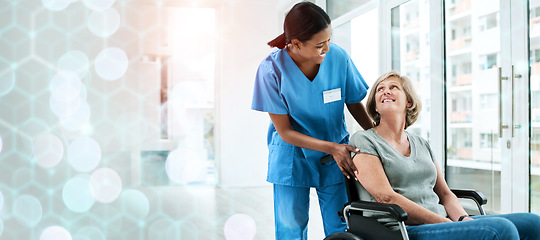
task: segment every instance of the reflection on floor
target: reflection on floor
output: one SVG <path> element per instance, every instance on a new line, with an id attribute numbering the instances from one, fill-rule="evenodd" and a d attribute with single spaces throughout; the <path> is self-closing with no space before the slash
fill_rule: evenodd
<path id="1" fill-rule="evenodd" d="M 123 234 L 121 239 L 229 239 L 236 239 L 233 234 L 238 233 L 238 229 L 244 233 L 243 239 L 251 234 L 255 234 L 254 239 L 261 240 L 274 239 L 274 224 L 272 186 L 266 187 L 230 188 L 196 187 L 166 187 L 139 189 L 149 197 L 150 205 L 150 213 L 146 218 L 145 226 L 137 232 L 133 232 L 131 236 Z M 311 193 L 310 220 L 308 227 L 308 239 L 324 239 L 324 233 L 316 194 L 313 189 Z M 146 236 L 136 236 L 141 233 Z"/>

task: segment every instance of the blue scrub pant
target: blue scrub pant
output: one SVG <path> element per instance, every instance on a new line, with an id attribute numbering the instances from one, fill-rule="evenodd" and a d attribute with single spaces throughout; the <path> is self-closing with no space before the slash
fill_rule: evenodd
<path id="1" fill-rule="evenodd" d="M 307 226 L 309 218 L 310 194 L 310 187 L 297 187 L 274 184 L 274 208 L 275 226 L 276 240 L 290 240 L 294 239 L 307 240 Z M 347 201 L 347 196 L 345 183 L 333 185 L 326 187 L 316 188 L 326 237 L 336 232 L 343 232 L 346 228 L 346 224 L 341 221 L 337 214 Z"/>

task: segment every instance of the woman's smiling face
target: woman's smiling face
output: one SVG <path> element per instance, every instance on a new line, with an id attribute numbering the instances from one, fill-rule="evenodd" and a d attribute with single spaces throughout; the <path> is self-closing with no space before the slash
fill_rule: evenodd
<path id="1" fill-rule="evenodd" d="M 391 77 L 384 80 L 379 83 L 376 88 L 375 98 L 376 102 L 376 110 L 381 116 L 385 113 L 399 111 L 405 113 L 409 104 L 407 98 L 400 79 L 396 77 Z"/>

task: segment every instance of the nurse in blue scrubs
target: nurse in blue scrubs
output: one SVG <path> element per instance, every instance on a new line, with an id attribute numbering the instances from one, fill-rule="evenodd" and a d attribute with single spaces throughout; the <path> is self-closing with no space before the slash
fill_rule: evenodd
<path id="1" fill-rule="evenodd" d="M 273 183 L 275 224 L 276 239 L 307 239 L 307 227 L 309 216 L 309 204 L 310 188 L 316 188 L 326 236 L 345 230 L 346 226 L 336 214 L 347 201 L 346 188 L 344 184 L 344 177 L 354 177 L 356 170 L 350 156 L 350 151 L 358 151 L 353 147 L 348 145 L 349 135 L 346 128 L 344 116 L 344 105 L 364 130 L 373 127 L 372 121 L 368 116 L 361 100 L 365 97 L 368 87 L 345 50 L 330 42 L 332 30 L 330 18 L 321 8 L 310 2 L 302 2 L 295 5 L 286 16 L 284 26 L 284 33 L 268 43 L 272 47 L 278 47 L 259 66 L 255 81 L 252 109 L 269 113 L 271 121 L 268 131 L 267 139 L 269 151 L 267 181 Z M 335 160 L 322 165 L 320 159 L 330 154 Z"/>

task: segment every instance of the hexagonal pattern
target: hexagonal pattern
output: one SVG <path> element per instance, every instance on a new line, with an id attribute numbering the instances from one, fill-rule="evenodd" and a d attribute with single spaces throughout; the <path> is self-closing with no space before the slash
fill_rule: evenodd
<path id="1" fill-rule="evenodd" d="M 2 34 L 2 37 L 0 43 L 3 47 L 0 50 L 0 55 L 4 58 L 10 62 L 17 62 L 23 60 L 25 57 L 30 56 L 30 41 L 28 35 L 22 28 L 16 27 L 6 29 Z"/>
<path id="2" fill-rule="evenodd" d="M 36 33 L 35 39 L 39 39 L 39 41 L 34 41 L 33 48 L 34 54 L 45 61 L 54 65 L 62 55 L 70 49 L 68 47 L 70 43 L 69 37 L 62 30 L 62 29 L 53 25 L 49 25 Z"/>
<path id="3" fill-rule="evenodd" d="M 14 14 L 13 15 L 14 10 L 10 3 L 11 2 L 6 2 L 2 1 L 1 3 L 0 1 L 0 32 L 3 32 L 4 29 L 6 29 L 10 28 L 13 22 L 13 18 Z"/>
<path id="4" fill-rule="evenodd" d="M 167 23 L 169 7 L 178 8 L 183 6 L 164 6 L 163 1 L 101 0 L 102 4 L 114 3 L 112 7 L 120 13 L 120 28 L 107 38 L 94 35 L 89 29 L 88 21 L 93 12 L 89 7 L 93 0 L 0 0 L 0 74 L 8 73 L 15 77 L 15 85 L 0 97 L 0 193 L 4 201 L 0 208 L 1 239 L 39 239 L 44 230 L 57 226 L 67 231 L 73 239 L 197 239 L 202 238 L 223 239 L 223 229 L 226 218 L 242 210 L 217 210 L 215 191 L 215 170 L 209 167 L 210 180 L 176 185 L 169 182 L 165 167 L 167 153 L 175 149 L 179 143 L 205 151 L 209 141 L 203 136 L 196 142 L 189 139 L 161 140 L 161 129 L 168 118 L 160 109 L 167 96 L 164 92 L 167 78 L 173 75 L 161 70 L 161 60 L 170 59 L 173 44 L 167 41 L 169 31 L 184 23 Z M 66 183 L 73 178 L 90 179 L 87 189 L 95 199 L 108 191 L 107 179 L 94 177 L 95 169 L 89 172 L 78 172 L 70 161 L 72 143 L 83 136 L 93 139 L 100 147 L 86 154 L 101 157 L 96 169 L 106 168 L 120 177 L 122 192 L 110 203 L 94 202 L 88 211 L 80 213 L 71 210 L 66 203 L 77 204 L 70 191 L 65 191 Z M 128 70 L 119 80 L 104 80 L 96 73 L 95 58 L 102 50 L 111 47 L 120 48 L 128 57 Z M 54 135 L 64 148 L 53 155 L 63 157 L 57 165 L 45 167 L 37 163 L 34 153 L 39 147 L 34 141 L 43 134 Z M 64 61 L 60 73 L 59 60 L 65 53 L 77 50 L 89 60 L 88 64 L 72 64 Z M 209 106 L 195 106 L 187 112 L 210 112 Z M 50 10 L 49 6 L 64 3 L 69 5 L 63 10 Z M 238 208 L 229 202 L 221 200 L 225 209 Z M 160 181 L 143 181 L 144 176 L 159 177 Z M 189 61 L 189 56 L 178 56 L 181 62 Z M 29 205 L 27 199 L 38 201 L 38 205 Z M 204 39 L 204 43 L 214 47 L 212 40 Z M 271 214 L 271 208 L 265 206 L 265 215 Z M 69 66 L 83 67 L 88 69 L 69 69 Z M 216 216 L 217 211 L 223 212 L 226 216 Z M 213 162 L 213 154 L 207 154 L 212 157 L 204 160 Z M 19 211 L 28 207 L 31 211 Z"/>

